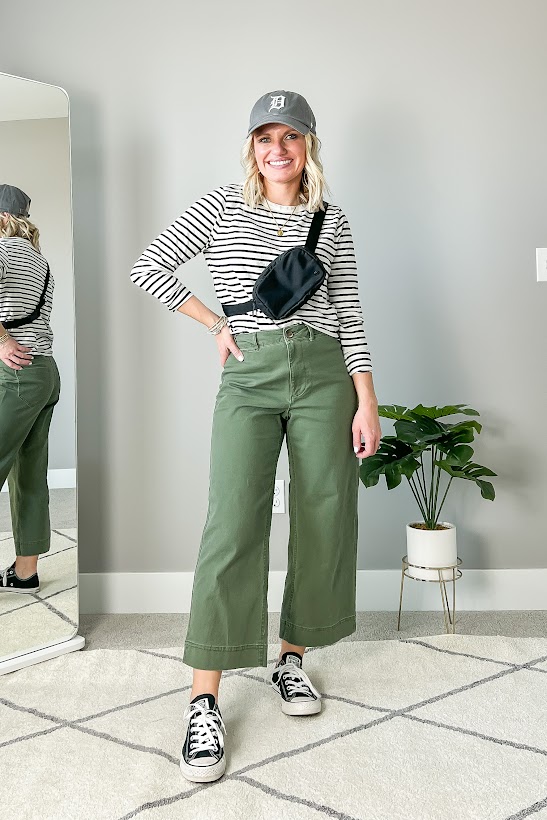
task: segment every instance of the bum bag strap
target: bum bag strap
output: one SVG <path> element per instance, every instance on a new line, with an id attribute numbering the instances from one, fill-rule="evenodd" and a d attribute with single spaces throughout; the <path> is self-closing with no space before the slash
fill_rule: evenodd
<path id="1" fill-rule="evenodd" d="M 306 248 L 309 252 L 314 253 L 328 205 L 328 202 L 323 202 L 324 210 L 319 209 L 314 214 L 305 245 Z"/>
<path id="2" fill-rule="evenodd" d="M 247 313 L 252 311 L 254 306 L 252 300 L 244 303 L 230 304 L 221 304 L 222 308 L 225 315 L 229 317 L 230 316 Z"/>
<path id="3" fill-rule="evenodd" d="M 7 330 L 20 327 L 24 325 L 29 324 L 39 317 L 41 310 L 45 303 L 46 295 L 50 277 L 50 268 L 48 262 L 46 276 L 44 285 L 37 307 L 28 315 L 19 319 L 8 321 L 3 321 L 2 324 Z"/>

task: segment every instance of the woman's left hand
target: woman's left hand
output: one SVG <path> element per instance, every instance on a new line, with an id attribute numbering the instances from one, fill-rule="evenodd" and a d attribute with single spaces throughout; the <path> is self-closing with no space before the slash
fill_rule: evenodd
<path id="1" fill-rule="evenodd" d="M 381 430 L 378 412 L 378 405 L 376 401 L 368 401 L 365 403 L 360 404 L 353 420 L 352 426 L 353 446 L 356 457 L 360 459 L 368 457 L 375 454 L 379 446 L 382 433 Z M 361 441 L 363 436 L 364 442 Z"/>

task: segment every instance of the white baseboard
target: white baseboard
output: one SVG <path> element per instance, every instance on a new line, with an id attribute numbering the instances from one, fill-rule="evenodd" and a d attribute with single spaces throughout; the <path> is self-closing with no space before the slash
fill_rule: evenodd
<path id="1" fill-rule="evenodd" d="M 56 469 L 48 470 L 47 477 L 49 489 L 72 488 L 76 488 L 76 468 L 72 469 Z M 2 488 L 0 492 L 8 492 L 7 481 Z"/>
<path id="2" fill-rule="evenodd" d="M 48 485 L 50 489 L 72 488 L 76 488 L 76 469 L 54 469 L 48 471 Z"/>
<path id="3" fill-rule="evenodd" d="M 85 614 L 146 613 L 188 613 L 190 608 L 193 572 L 174 573 L 101 573 L 80 575 L 80 613 Z M 468 570 L 462 567 L 463 575 L 456 583 L 456 610 L 486 611 L 491 610 L 547 610 L 547 568 L 528 569 Z M 357 611 L 398 611 L 401 573 L 397 570 L 362 570 L 357 573 Z M 403 611 L 442 611 L 442 603 L 438 584 L 404 578 Z M 269 575 L 268 608 L 271 612 L 280 612 L 285 576 L 285 571 L 271 571 Z M 452 605 L 450 582 L 447 586 L 450 605 Z"/>

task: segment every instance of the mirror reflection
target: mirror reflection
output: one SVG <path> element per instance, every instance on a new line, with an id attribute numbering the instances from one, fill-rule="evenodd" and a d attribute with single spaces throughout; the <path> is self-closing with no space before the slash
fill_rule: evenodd
<path id="1" fill-rule="evenodd" d="M 78 625 L 76 497 L 74 334 L 71 194 L 68 98 L 61 88 L 0 73 L 0 653 L 0 662 L 43 647 L 64 641 L 76 634 Z"/>

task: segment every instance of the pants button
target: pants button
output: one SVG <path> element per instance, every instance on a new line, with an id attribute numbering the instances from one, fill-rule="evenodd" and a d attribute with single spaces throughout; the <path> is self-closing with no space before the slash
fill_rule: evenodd
<path id="1" fill-rule="evenodd" d="M 292 338 L 293 334 L 294 333 L 290 330 L 287 330 L 286 333 L 286 337 L 288 338 Z"/>

